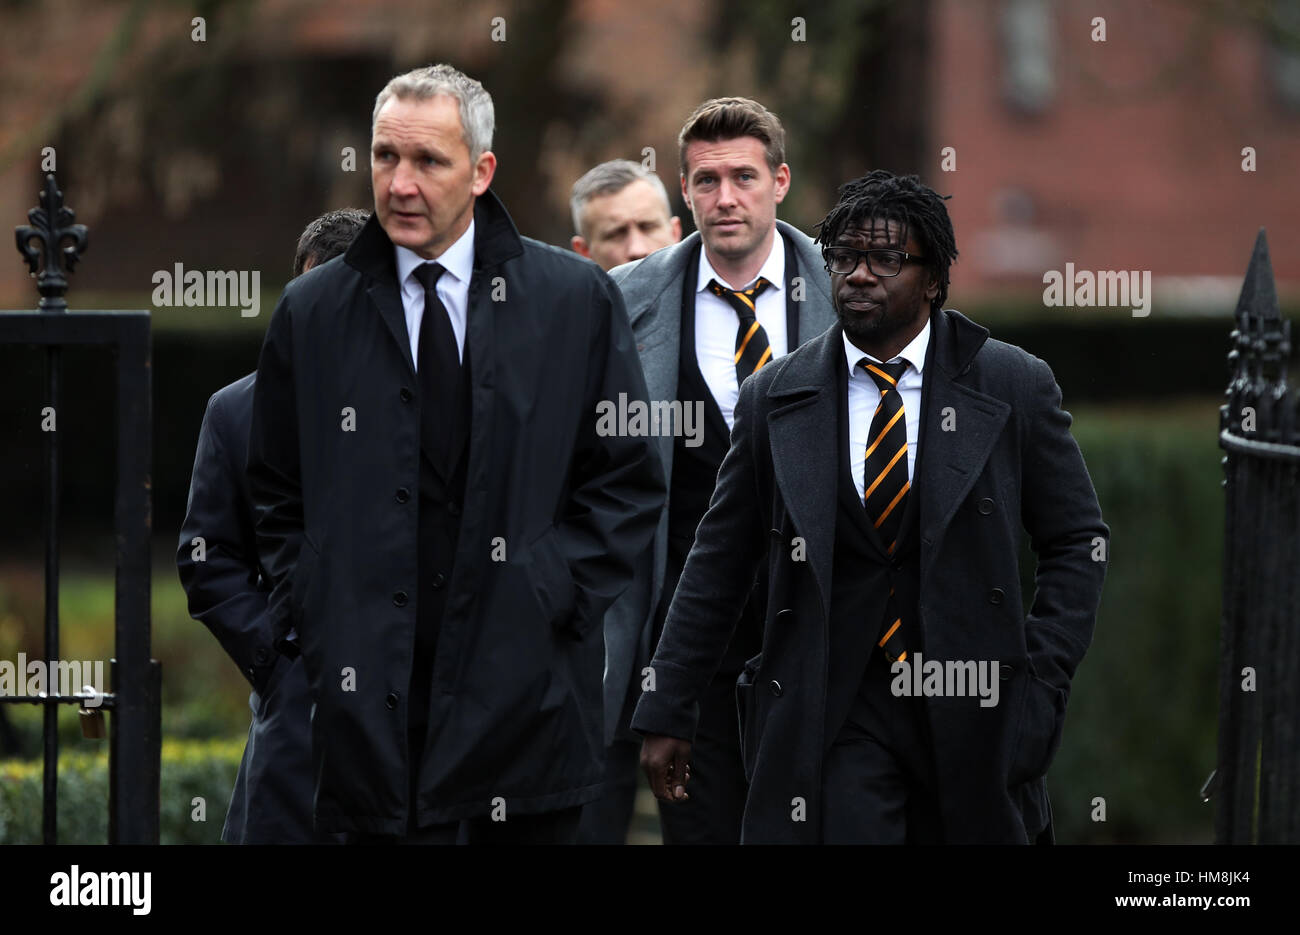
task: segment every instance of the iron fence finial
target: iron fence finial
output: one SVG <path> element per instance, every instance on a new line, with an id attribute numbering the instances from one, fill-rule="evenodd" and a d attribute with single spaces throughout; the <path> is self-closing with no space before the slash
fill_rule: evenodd
<path id="1" fill-rule="evenodd" d="M 39 273 L 37 287 L 41 297 L 39 306 L 42 311 L 57 312 L 66 311 L 67 273 L 72 273 L 81 254 L 88 248 L 88 231 L 85 225 L 75 223 L 75 213 L 63 203 L 63 195 L 56 182 L 54 173 L 46 174 L 44 188 L 40 194 L 40 206 L 28 211 L 29 225 L 18 226 L 15 230 L 17 248 L 28 264 L 31 274 Z"/>

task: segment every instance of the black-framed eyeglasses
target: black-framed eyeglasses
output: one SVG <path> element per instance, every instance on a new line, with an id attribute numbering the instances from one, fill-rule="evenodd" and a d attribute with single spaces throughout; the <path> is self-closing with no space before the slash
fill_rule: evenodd
<path id="1" fill-rule="evenodd" d="M 869 271 L 876 277 L 887 278 L 899 275 L 905 262 L 912 260 L 925 260 L 923 256 L 893 249 L 883 248 L 875 248 L 864 250 L 846 247 L 828 247 L 822 251 L 827 270 L 833 274 L 848 275 L 854 272 L 865 255 Z"/>

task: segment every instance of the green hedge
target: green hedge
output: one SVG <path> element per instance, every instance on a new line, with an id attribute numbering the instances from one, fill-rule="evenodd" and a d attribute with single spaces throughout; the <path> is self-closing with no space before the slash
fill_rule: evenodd
<path id="1" fill-rule="evenodd" d="M 1203 804 L 1196 793 L 1215 765 L 1217 727 L 1217 669 L 1224 513 L 1216 402 L 1208 400 L 1175 407 L 1077 410 L 1075 434 L 1085 455 L 1112 538 L 1107 578 L 1093 644 L 1075 679 L 1069 703 L 1064 740 L 1048 782 L 1060 842 L 1209 842 L 1213 835 L 1213 804 Z M 1105 799 L 1106 822 L 1093 821 L 1093 799 Z"/>
<path id="2" fill-rule="evenodd" d="M 186 598 L 175 570 L 171 541 L 154 539 L 151 608 L 151 654 L 162 663 L 162 731 L 164 738 L 201 740 L 241 736 L 248 730 L 250 719 L 248 683 L 205 626 L 189 617 Z M 60 651 L 66 659 L 104 661 L 104 679 L 109 680 L 108 660 L 114 655 L 114 579 L 111 560 L 93 562 L 71 555 L 63 563 L 60 578 Z M 35 659 L 43 645 L 43 580 L 39 557 L 22 562 L 0 563 L 0 659 L 15 661 L 20 651 Z M 16 751 L 0 745 L 0 757 L 32 758 L 41 756 L 42 711 L 30 705 L 6 705 L 2 713 L 18 743 Z M 64 705 L 59 714 L 59 734 L 69 752 L 82 747 L 80 723 L 74 709 Z"/>
<path id="3" fill-rule="evenodd" d="M 220 833 L 244 744 L 242 738 L 235 740 L 203 741 L 163 741 L 161 771 L 160 838 L 162 844 L 220 844 Z M 108 757 L 106 740 L 93 752 L 71 752 L 60 756 L 58 792 L 58 842 L 65 844 L 91 844 L 107 842 Z M 39 760 L 0 761 L 0 844 L 41 843 L 43 763 Z M 196 819 L 195 797 L 204 799 L 205 814 L 202 821 Z"/>

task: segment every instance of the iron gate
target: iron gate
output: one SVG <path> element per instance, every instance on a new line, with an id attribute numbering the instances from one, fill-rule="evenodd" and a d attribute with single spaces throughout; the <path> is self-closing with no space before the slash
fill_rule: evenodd
<path id="1" fill-rule="evenodd" d="M 160 664 L 150 658 L 151 407 L 150 316 L 148 311 L 69 312 L 66 305 L 67 277 L 88 245 L 86 226 L 75 224 L 73 212 L 65 206 L 53 173 L 46 176 L 39 207 L 29 211 L 29 224 L 16 229 L 16 243 L 37 280 L 40 302 L 37 311 L 0 311 L 0 343 L 44 346 L 46 357 L 45 405 L 58 412 L 62 379 L 62 347 L 73 345 L 106 347 L 116 363 L 115 618 L 115 654 L 110 664 L 111 691 L 95 697 L 100 711 L 109 711 L 109 843 L 158 844 L 161 752 Z M 58 672 L 59 643 L 60 471 L 62 453 L 57 431 L 48 431 L 44 438 L 45 638 L 44 659 L 49 673 Z M 58 705 L 79 705 L 90 697 L 86 693 L 62 694 L 52 677 L 46 693 L 0 697 L 0 702 L 40 705 L 44 711 L 43 841 L 57 843 Z"/>
<path id="2" fill-rule="evenodd" d="M 1259 232 L 1236 311 L 1225 404 L 1221 408 L 1219 445 L 1224 449 L 1226 510 L 1223 602 L 1220 657 L 1218 765 L 1212 782 L 1217 784 L 1216 842 L 1221 843 L 1300 843 L 1300 590 L 1300 427 L 1297 423 L 1297 397 L 1287 378 L 1291 322 L 1281 319 L 1265 233 Z"/>

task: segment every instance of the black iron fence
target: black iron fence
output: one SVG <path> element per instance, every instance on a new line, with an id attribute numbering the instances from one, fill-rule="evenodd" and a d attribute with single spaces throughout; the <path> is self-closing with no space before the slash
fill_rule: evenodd
<path id="1" fill-rule="evenodd" d="M 0 696 L 0 703 L 40 705 L 44 711 L 43 839 L 48 845 L 57 841 L 58 705 L 78 705 L 87 736 L 103 736 L 103 712 L 109 713 L 109 843 L 158 843 L 161 739 L 160 664 L 150 658 L 151 400 L 150 359 L 150 317 L 147 311 L 70 312 L 66 307 L 67 276 L 88 244 L 86 227 L 75 224 L 52 175 L 47 175 L 39 206 L 29 212 L 29 225 L 16 228 L 16 244 L 37 279 L 41 299 L 37 311 L 0 311 L 0 343 L 44 346 L 46 358 L 45 402 L 40 412 L 30 413 L 30 431 L 44 431 L 45 647 L 42 661 L 47 691 Z M 54 674 L 67 670 L 59 658 L 59 527 L 62 451 L 56 424 L 62 385 L 62 348 L 73 344 L 107 347 L 116 362 L 116 483 L 114 521 L 116 549 L 115 656 L 110 663 L 111 692 L 96 689 L 66 691 Z"/>
<path id="2" fill-rule="evenodd" d="M 1219 843 L 1300 843 L 1300 611 L 1300 425 L 1297 421 L 1297 394 L 1288 384 L 1287 363 L 1290 352 L 1290 322 L 1281 319 L 1265 234 L 1259 233 L 1238 304 L 1229 360 L 1229 382 L 1221 415 L 1220 445 L 1224 450 L 1226 510 L 1218 741 L 1216 839 Z"/>

